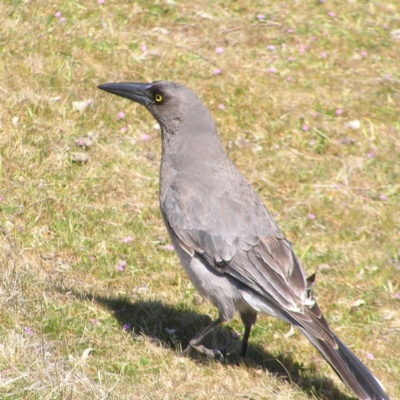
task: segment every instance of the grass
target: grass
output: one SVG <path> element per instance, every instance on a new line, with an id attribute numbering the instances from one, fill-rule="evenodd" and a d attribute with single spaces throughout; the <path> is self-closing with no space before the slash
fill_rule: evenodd
<path id="1" fill-rule="evenodd" d="M 267 2 L 238 0 L 231 3 L 201 0 L 193 4 L 177 1 L 66 1 L 58 3 L 13 0 L 0 3 L 2 68 L 0 72 L 0 211 L 0 391 L 3 399 L 311 399 L 352 399 L 332 371 L 299 333 L 285 339 L 288 326 L 274 319 L 261 318 L 252 333 L 248 358 L 241 361 L 236 355 L 241 343 L 231 336 L 243 328 L 237 319 L 215 331 L 204 343 L 227 350 L 227 364 L 180 357 L 179 352 L 195 332 L 217 315 L 214 307 L 200 300 L 171 250 L 158 208 L 159 134 L 150 115 L 142 107 L 100 92 L 95 86 L 104 82 L 170 80 L 185 83 L 201 97 L 213 114 L 227 152 L 256 189 L 301 257 L 307 273 L 317 271 L 316 296 L 333 328 L 384 384 L 392 399 L 400 398 L 400 299 L 399 261 L 400 223 L 400 148 L 398 42 L 391 32 L 399 28 L 399 2 L 384 2 Z M 92 146 L 84 149 L 75 143 L 91 131 L 99 134 Z M 89 156 L 86 163 L 73 162 L 76 152 Z M 348 127 L 351 121 L 360 121 L 358 130 Z M 115 267 L 126 261 L 123 272 Z"/>

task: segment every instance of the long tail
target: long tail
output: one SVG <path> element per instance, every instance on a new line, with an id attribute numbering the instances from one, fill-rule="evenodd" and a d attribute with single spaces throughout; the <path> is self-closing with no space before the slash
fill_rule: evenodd
<path id="1" fill-rule="evenodd" d="M 315 337 L 304 329 L 300 328 L 306 336 L 331 366 L 340 378 L 354 393 L 360 400 L 390 400 L 383 386 L 369 370 L 334 333 L 334 338 L 338 345 L 338 348 L 334 348 L 328 343 Z"/>

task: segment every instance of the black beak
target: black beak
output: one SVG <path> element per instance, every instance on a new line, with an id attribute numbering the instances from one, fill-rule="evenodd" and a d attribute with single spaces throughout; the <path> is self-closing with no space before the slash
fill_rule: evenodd
<path id="1" fill-rule="evenodd" d="M 154 104 L 152 97 L 149 97 L 146 91 L 152 87 L 152 83 L 138 83 L 134 82 L 130 83 L 126 82 L 121 82 L 119 83 L 110 83 L 99 85 L 98 88 L 104 91 L 123 97 L 143 105 L 146 106 L 150 104 Z"/>

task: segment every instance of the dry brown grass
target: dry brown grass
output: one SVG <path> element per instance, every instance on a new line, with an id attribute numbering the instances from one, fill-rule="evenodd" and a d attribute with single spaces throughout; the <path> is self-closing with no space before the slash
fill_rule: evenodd
<path id="1" fill-rule="evenodd" d="M 234 355 L 240 344 L 230 334 L 243 328 L 237 320 L 217 330 L 206 342 L 228 350 L 226 365 L 180 357 L 179 350 L 198 329 L 217 314 L 209 304 L 199 302 L 175 255 L 163 247 L 168 244 L 158 209 L 159 134 L 150 115 L 140 107 L 98 92 L 97 84 L 122 80 L 149 81 L 160 79 L 184 82 L 204 100 L 216 119 L 224 145 L 233 160 L 253 184 L 300 255 L 308 272 L 318 271 L 316 289 L 318 301 L 335 330 L 384 383 L 392 399 L 400 398 L 400 320 L 399 303 L 400 149 L 398 41 L 391 32 L 399 28 L 399 2 L 287 2 L 259 2 L 240 0 L 234 2 L 112 1 L 64 1 L 57 6 L 41 0 L 21 1 L 0 2 L 2 66 L 0 70 L 0 182 L 0 261 L 0 392 L 4 398 L 27 399 L 125 399 L 349 399 L 345 388 L 299 333 L 286 339 L 287 325 L 271 319 L 261 319 L 252 334 L 248 358 L 242 362 Z M 100 135 L 89 149 L 80 149 L 75 142 L 91 130 Z M 89 161 L 81 165 L 71 162 L 75 151 L 89 154 Z M 80 113 L 73 102 L 91 99 L 93 103 Z M 122 259 L 128 264 L 122 273 L 114 268 Z M 358 119 L 361 128 L 350 129 L 348 123 Z M 122 110 L 127 117 L 117 118 Z"/>

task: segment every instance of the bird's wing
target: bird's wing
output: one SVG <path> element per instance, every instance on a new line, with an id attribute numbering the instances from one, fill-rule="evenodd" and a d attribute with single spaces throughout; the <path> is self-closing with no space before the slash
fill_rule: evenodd
<path id="1" fill-rule="evenodd" d="M 321 340 L 326 340 L 336 346 L 330 330 L 319 308 L 307 287 L 307 282 L 299 261 L 292 250 L 291 245 L 285 238 L 264 206 L 245 179 L 235 176 L 235 191 L 230 190 L 232 186 L 224 187 L 223 180 L 219 186 L 213 184 L 207 192 L 208 183 L 190 184 L 177 181 L 171 185 L 161 199 L 161 207 L 166 221 L 181 247 L 190 255 L 199 254 L 213 267 L 219 271 L 227 273 L 264 298 L 297 325 L 299 325 Z"/>

